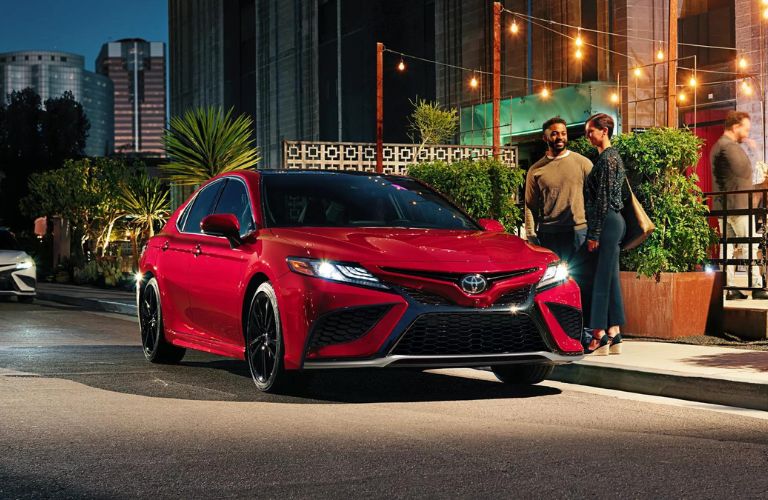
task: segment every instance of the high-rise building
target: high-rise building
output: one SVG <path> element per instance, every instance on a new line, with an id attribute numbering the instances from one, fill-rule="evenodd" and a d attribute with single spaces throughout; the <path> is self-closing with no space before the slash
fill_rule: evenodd
<path id="1" fill-rule="evenodd" d="M 14 52 L 0 53 L 0 96 L 4 97 L 11 92 L 31 88 L 40 96 L 43 103 L 48 99 L 58 97 L 69 91 L 82 106 L 85 114 L 90 123 L 86 144 L 85 153 L 90 156 L 104 156 L 113 152 L 113 86 L 109 78 L 84 70 L 84 56 L 64 52 L 46 51 L 20 51 Z"/>
<path id="2" fill-rule="evenodd" d="M 114 138 L 115 150 L 120 153 L 156 156 L 163 153 L 162 137 L 166 121 L 165 44 L 161 42 L 149 42 L 138 38 L 121 40 L 104 44 L 96 60 L 96 71 L 110 78 L 114 85 L 114 113 L 115 119 Z"/>

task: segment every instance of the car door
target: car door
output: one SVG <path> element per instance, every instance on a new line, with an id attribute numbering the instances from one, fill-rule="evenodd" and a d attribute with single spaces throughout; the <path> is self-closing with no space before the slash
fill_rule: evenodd
<path id="1" fill-rule="evenodd" d="M 209 333 L 214 340 L 239 345 L 243 342 L 241 329 L 242 293 L 247 284 L 246 270 L 249 258 L 255 247 L 247 242 L 242 245 L 232 246 L 226 238 L 202 234 L 199 235 L 197 255 L 194 259 L 190 274 L 195 282 L 195 286 L 190 287 L 190 304 L 195 324 L 202 330 Z M 239 221 L 241 238 L 254 230 L 255 226 L 251 202 L 246 183 L 243 179 L 237 176 L 227 178 L 216 206 L 212 213 L 233 213 Z"/>
<path id="2" fill-rule="evenodd" d="M 165 241 L 161 245 L 161 256 L 158 264 L 159 274 L 162 278 L 160 285 L 164 307 L 169 311 L 165 316 L 166 326 L 177 333 L 195 334 L 197 333 L 191 313 L 189 298 L 189 289 L 196 285 L 189 271 L 195 262 L 200 232 L 200 221 L 211 212 L 217 201 L 224 183 L 220 181 L 214 181 L 200 190 L 189 204 L 189 208 L 184 212 L 177 222 L 176 231 L 169 231 Z"/>

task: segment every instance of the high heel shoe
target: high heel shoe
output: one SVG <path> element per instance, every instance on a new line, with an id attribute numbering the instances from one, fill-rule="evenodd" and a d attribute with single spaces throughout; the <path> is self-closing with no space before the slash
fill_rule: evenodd
<path id="1" fill-rule="evenodd" d="M 598 356 L 605 356 L 609 354 L 610 350 L 609 338 L 607 334 L 604 334 L 600 339 L 593 338 L 589 345 L 585 350 L 585 354 L 592 354 Z M 597 341 L 600 343 L 593 349 L 589 349 L 590 346 L 594 345 L 595 341 Z"/>
<path id="2" fill-rule="evenodd" d="M 617 355 L 622 353 L 622 337 L 620 332 L 616 336 L 611 337 L 606 334 L 606 338 L 607 336 L 609 341 L 608 343 L 609 347 L 609 354 L 613 354 Z"/>

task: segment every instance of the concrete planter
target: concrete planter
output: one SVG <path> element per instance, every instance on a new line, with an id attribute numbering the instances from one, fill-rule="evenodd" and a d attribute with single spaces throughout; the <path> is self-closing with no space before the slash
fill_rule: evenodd
<path id="1" fill-rule="evenodd" d="M 722 332 L 723 310 L 723 294 L 724 274 L 719 272 L 662 273 L 659 282 L 654 278 L 637 277 L 636 272 L 620 272 L 620 279 L 625 308 L 626 322 L 622 330 L 633 336 L 661 338 L 674 338 Z"/>

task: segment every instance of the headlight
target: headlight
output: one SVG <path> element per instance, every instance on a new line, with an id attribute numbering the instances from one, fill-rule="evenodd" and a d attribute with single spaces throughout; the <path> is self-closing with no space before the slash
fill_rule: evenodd
<path id="1" fill-rule="evenodd" d="M 29 259 L 25 259 L 25 260 L 16 264 L 16 270 L 23 270 L 32 268 L 35 264 L 33 260 Z"/>
<path id="2" fill-rule="evenodd" d="M 355 264 L 337 262 L 318 259 L 313 259 L 293 257 L 288 257 L 287 262 L 290 270 L 296 273 L 328 280 L 376 288 L 387 289 L 388 287 L 382 283 L 374 276 L 364 268 Z"/>
<path id="3" fill-rule="evenodd" d="M 560 284 L 568 279 L 569 274 L 567 265 L 564 263 L 555 263 L 549 265 L 546 270 L 537 287 L 540 289 Z"/>

